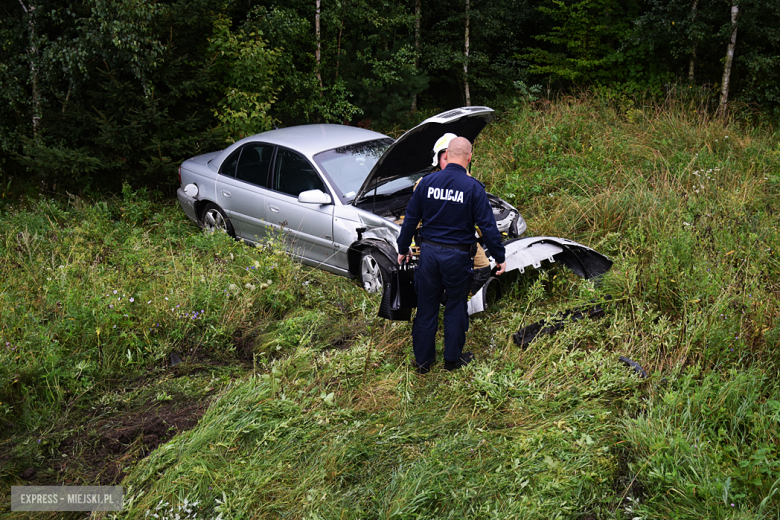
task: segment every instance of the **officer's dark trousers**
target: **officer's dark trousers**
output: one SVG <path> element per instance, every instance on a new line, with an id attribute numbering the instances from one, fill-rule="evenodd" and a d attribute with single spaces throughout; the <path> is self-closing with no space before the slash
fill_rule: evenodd
<path id="1" fill-rule="evenodd" d="M 428 368 L 435 362 L 435 340 L 438 324 L 438 317 L 443 291 L 447 291 L 447 300 L 444 313 L 444 360 L 449 361 L 456 361 L 460 359 L 465 342 L 465 335 L 469 325 L 467 299 L 471 283 L 471 275 L 472 261 L 468 252 L 422 243 L 420 261 L 415 277 L 415 285 L 418 296 L 417 312 L 413 325 L 413 346 L 416 363 L 423 368 Z"/>

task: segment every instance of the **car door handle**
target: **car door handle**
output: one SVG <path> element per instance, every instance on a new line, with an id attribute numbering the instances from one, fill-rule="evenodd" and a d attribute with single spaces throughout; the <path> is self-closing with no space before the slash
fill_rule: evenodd
<path id="1" fill-rule="evenodd" d="M 232 197 L 231 196 L 230 192 L 224 191 L 226 190 L 221 190 L 222 195 L 228 198 Z"/>
<path id="2" fill-rule="evenodd" d="M 268 206 L 271 211 L 277 213 L 280 211 L 278 206 L 273 205 L 269 204 L 269 206 Z"/>

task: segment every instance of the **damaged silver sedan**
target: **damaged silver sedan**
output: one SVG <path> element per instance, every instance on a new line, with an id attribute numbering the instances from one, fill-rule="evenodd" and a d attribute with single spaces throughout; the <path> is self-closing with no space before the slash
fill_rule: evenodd
<path id="1" fill-rule="evenodd" d="M 485 126 L 495 118 L 493 110 L 486 107 L 467 107 L 448 111 L 428 119 L 396 140 L 376 132 L 343 125 L 306 125 L 269 131 L 246 138 L 223 150 L 188 159 L 181 166 L 178 199 L 186 215 L 200 227 L 222 230 L 250 244 L 262 241 L 266 236 L 284 233 L 289 252 L 306 264 L 356 279 L 369 292 L 380 292 L 390 271 L 396 269 L 396 241 L 415 182 L 431 171 L 431 151 L 436 140 L 444 133 L 451 132 L 474 141 Z M 543 262 L 562 262 L 580 276 L 590 278 L 606 272 L 612 261 L 587 247 L 565 239 L 549 237 L 521 238 L 527 227 L 518 210 L 502 199 L 488 195 L 500 231 L 505 238 L 507 269 L 523 272 L 527 267 L 540 267 Z M 496 292 L 497 280 L 490 279 L 469 301 L 470 313 L 483 311 Z"/>

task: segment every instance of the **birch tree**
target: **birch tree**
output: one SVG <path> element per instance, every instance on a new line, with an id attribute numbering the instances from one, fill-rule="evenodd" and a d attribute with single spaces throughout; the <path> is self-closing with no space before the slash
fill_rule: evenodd
<path id="1" fill-rule="evenodd" d="M 465 35 L 464 58 L 463 63 L 464 85 L 464 93 L 466 106 L 471 106 L 471 100 L 469 86 L 469 78 L 468 71 L 470 47 L 470 0 L 465 0 Z"/>
<path id="2" fill-rule="evenodd" d="M 421 14 L 421 0 L 415 0 L 415 11 L 414 18 L 415 16 L 414 40 L 415 54 L 414 65 L 415 71 L 419 70 L 420 42 Z M 415 93 L 412 98 L 411 111 L 413 114 L 417 109 L 417 93 Z"/>
<path id="3" fill-rule="evenodd" d="M 688 79 L 689 83 L 693 83 L 695 76 L 695 64 L 696 56 L 698 40 L 694 37 L 691 47 L 691 53 L 689 61 Z M 694 0 L 691 11 L 691 23 L 695 22 L 697 14 L 697 11 L 699 0 Z"/>
<path id="4" fill-rule="evenodd" d="M 32 2 L 25 6 L 24 0 L 19 1 L 27 19 L 29 42 L 28 54 L 30 65 L 30 79 L 32 91 L 32 129 L 34 138 L 37 140 L 40 132 L 42 116 L 42 103 L 39 82 L 39 56 L 38 37 L 36 33 L 36 25 L 35 21 L 36 7 Z"/>
<path id="5" fill-rule="evenodd" d="M 316 7 L 315 16 L 315 26 L 316 48 L 315 52 L 316 68 L 316 75 L 320 90 L 320 96 L 322 94 L 323 85 L 321 71 L 321 42 L 320 19 L 321 10 L 320 12 L 321 0 L 315 0 Z"/>
<path id="6" fill-rule="evenodd" d="M 727 108 L 729 88 L 730 79 L 735 48 L 737 35 L 737 19 L 739 12 L 739 8 L 737 4 L 731 6 L 731 35 L 728 46 L 726 55 L 721 90 L 719 106 L 719 112 L 721 116 L 725 116 Z"/>

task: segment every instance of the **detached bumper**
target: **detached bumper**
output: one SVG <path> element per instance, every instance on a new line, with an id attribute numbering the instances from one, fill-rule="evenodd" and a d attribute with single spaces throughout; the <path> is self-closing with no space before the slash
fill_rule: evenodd
<path id="1" fill-rule="evenodd" d="M 557 262 L 566 266 L 579 276 L 586 279 L 594 278 L 608 272 L 613 263 L 610 259 L 592 249 L 571 240 L 555 237 L 530 237 L 511 240 L 504 243 L 506 259 L 506 272 L 518 270 L 523 274 L 528 267 L 539 269 L 543 262 L 553 263 Z M 486 285 L 468 301 L 468 313 L 472 314 L 484 311 L 487 306 L 485 298 Z M 491 266 L 495 266 L 495 262 L 491 257 Z"/>
<path id="2" fill-rule="evenodd" d="M 188 218 L 196 224 L 200 226 L 200 224 L 196 209 L 196 199 L 192 198 L 185 194 L 183 190 L 180 187 L 177 191 L 177 197 L 181 207 Z"/>

